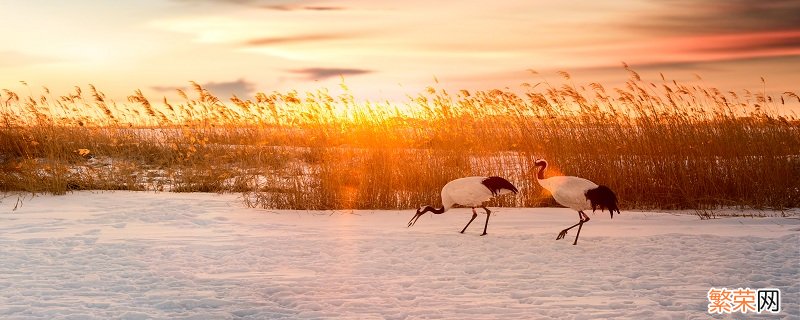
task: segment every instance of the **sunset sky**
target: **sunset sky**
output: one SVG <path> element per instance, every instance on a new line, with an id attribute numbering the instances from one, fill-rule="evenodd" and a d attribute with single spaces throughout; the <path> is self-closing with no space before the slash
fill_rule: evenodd
<path id="1" fill-rule="evenodd" d="M 649 80 L 659 80 L 658 72 L 678 81 L 695 81 L 698 73 L 707 85 L 733 90 L 761 88 L 761 76 L 767 79 L 767 92 L 796 91 L 800 82 L 800 1 L 700 0 L 541 1 L 321 0 L 224 0 L 57 1 L 47 0 L 16 1 L 0 0 L 0 27 L 4 32 L 0 45 L 0 89 L 38 91 L 43 85 L 58 93 L 65 93 L 74 86 L 95 85 L 109 96 L 122 101 L 136 89 L 142 89 L 149 98 L 174 97 L 175 88 L 185 88 L 192 79 L 224 97 L 233 94 L 248 97 L 254 92 L 338 88 L 341 76 L 359 99 L 398 99 L 439 81 L 439 87 L 465 89 L 518 88 L 521 83 L 546 80 L 560 81 L 556 70 L 568 71 L 576 82 L 616 85 L 628 77 L 620 65 L 623 60 Z M 23 88 L 19 81 L 28 82 L 30 89 Z M 540 74 L 533 75 L 527 69 L 537 70 Z"/>

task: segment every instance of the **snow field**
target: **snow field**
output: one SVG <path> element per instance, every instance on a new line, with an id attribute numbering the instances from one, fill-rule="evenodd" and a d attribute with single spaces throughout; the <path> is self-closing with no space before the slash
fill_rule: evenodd
<path id="1" fill-rule="evenodd" d="M 481 214 L 464 234 L 458 233 L 471 215 L 468 209 L 455 209 L 441 215 L 423 215 L 414 227 L 405 228 L 414 211 L 273 211 L 244 208 L 236 195 L 155 193 L 149 192 L 79 192 L 61 196 L 41 196 L 24 200 L 21 209 L 11 212 L 14 203 L 7 198 L 0 205 L 0 318 L 5 319 L 485 319 L 596 319 L 601 318 L 706 319 L 709 287 L 781 288 L 783 313 L 777 315 L 761 314 L 754 318 L 800 318 L 800 221 L 796 218 L 730 218 L 700 221 L 697 216 L 625 211 L 611 220 L 606 212 L 598 213 L 584 226 L 577 246 L 571 246 L 574 230 L 564 240 L 554 240 L 560 230 L 578 221 L 577 212 L 561 208 L 493 208 L 487 236 L 480 237 L 485 216 Z"/>

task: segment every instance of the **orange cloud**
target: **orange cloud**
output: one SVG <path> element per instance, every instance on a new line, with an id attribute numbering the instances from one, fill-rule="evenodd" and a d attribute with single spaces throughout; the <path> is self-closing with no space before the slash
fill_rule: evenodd
<path id="1" fill-rule="evenodd" d="M 677 58 L 683 60 L 711 61 L 750 58 L 785 56 L 800 55 L 800 30 L 789 30 L 787 31 L 774 31 L 728 34 L 706 35 L 661 39 L 653 49 L 667 51 Z"/>
<path id="2" fill-rule="evenodd" d="M 301 35 L 281 37 L 271 37 L 259 38 L 246 41 L 245 44 L 249 46 L 264 46 L 280 44 L 308 42 L 321 41 L 336 40 L 349 38 L 353 35 L 341 34 L 307 34 L 305 35 Z"/>
<path id="3" fill-rule="evenodd" d="M 360 69 L 344 68 L 306 68 L 304 69 L 300 69 L 290 70 L 291 73 L 305 75 L 308 79 L 313 80 L 319 80 L 333 77 L 342 76 L 346 76 L 359 75 L 373 72 L 369 70 Z"/>

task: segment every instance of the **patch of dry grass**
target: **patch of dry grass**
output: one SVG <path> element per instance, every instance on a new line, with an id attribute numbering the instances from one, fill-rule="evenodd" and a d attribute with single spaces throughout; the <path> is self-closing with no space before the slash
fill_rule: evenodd
<path id="1" fill-rule="evenodd" d="M 342 94 L 332 95 L 327 91 L 257 93 L 251 100 L 234 97 L 225 103 L 195 83 L 193 93 L 180 92 L 185 101 L 152 103 L 137 90 L 124 105 L 115 103 L 91 86 L 87 95 L 78 87 L 73 93 L 55 98 L 46 88 L 40 97 L 21 97 L 7 89 L 0 93 L 0 190 L 57 193 L 86 189 L 166 190 L 185 192 L 245 192 L 249 204 L 272 208 L 318 209 L 411 208 L 423 203 L 438 203 L 439 188 L 453 178 L 470 175 L 502 175 L 520 187 L 521 195 L 497 200 L 503 206 L 537 206 L 551 203 L 536 184 L 531 164 L 535 158 L 547 158 L 556 174 L 578 175 L 615 189 L 625 208 L 706 209 L 727 206 L 758 208 L 800 207 L 800 119 L 773 111 L 784 106 L 800 104 L 797 94 L 790 91 L 774 97 L 747 91 L 739 93 L 686 85 L 664 79 L 657 83 L 645 82 L 631 69 L 631 78 L 623 88 L 606 88 L 600 84 L 573 85 L 567 72 L 560 73 L 567 84 L 557 85 L 544 82 L 523 85 L 523 93 L 504 90 L 450 92 L 432 87 L 399 105 L 358 102 L 345 87 Z"/>

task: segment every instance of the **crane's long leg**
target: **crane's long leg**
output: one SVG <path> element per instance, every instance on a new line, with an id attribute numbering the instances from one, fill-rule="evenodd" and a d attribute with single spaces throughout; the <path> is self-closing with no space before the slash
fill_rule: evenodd
<path id="1" fill-rule="evenodd" d="M 472 216 L 472 217 L 466 225 L 461 231 L 460 233 L 464 233 L 467 228 L 476 217 L 477 217 L 477 212 L 476 214 L 475 208 L 472 208 L 473 215 Z"/>
<path id="2" fill-rule="evenodd" d="M 569 230 L 577 226 L 579 226 L 578 233 L 576 236 L 575 242 L 573 244 L 574 246 L 577 242 L 577 239 L 579 235 L 580 229 L 582 228 L 582 224 L 589 221 L 591 219 L 581 211 L 578 211 L 579 217 L 579 222 L 572 226 L 565 229 L 560 232 L 556 239 L 557 240 L 564 238 Z"/>
<path id="3" fill-rule="evenodd" d="M 576 245 L 580 232 L 582 228 L 583 223 L 587 222 L 590 220 L 589 218 L 584 212 L 580 211 L 579 212 L 581 216 L 582 214 L 581 222 L 579 223 L 578 230 L 576 234 L 576 237 L 574 241 L 573 245 Z"/>
<path id="4" fill-rule="evenodd" d="M 583 223 L 583 219 L 581 214 L 582 213 L 578 212 L 579 216 L 579 222 L 561 231 L 557 237 L 556 240 L 559 240 L 565 237 L 565 236 L 569 230 Z"/>
<path id="5" fill-rule="evenodd" d="M 486 212 L 487 215 L 484 229 L 483 233 L 480 235 L 483 236 L 487 234 L 488 223 L 491 212 L 488 208 L 484 207 L 482 207 Z"/>

